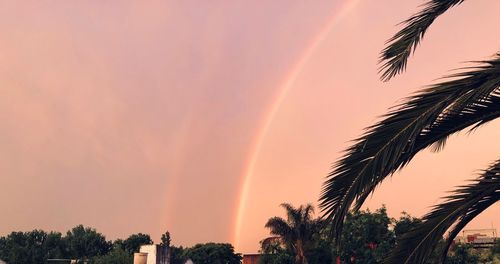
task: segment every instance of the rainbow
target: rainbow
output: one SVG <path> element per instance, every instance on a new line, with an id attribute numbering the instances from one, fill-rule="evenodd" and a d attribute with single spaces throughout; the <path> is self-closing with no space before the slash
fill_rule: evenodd
<path id="1" fill-rule="evenodd" d="M 239 199 L 237 204 L 237 208 L 235 211 L 233 237 L 232 242 L 238 250 L 239 245 L 243 218 L 247 201 L 251 181 L 254 174 L 255 167 L 263 142 L 277 112 L 289 91 L 293 86 L 298 76 L 307 62 L 314 53 L 317 48 L 323 41 L 327 37 L 333 26 L 355 7 L 361 0 L 347 0 L 341 7 L 335 10 L 327 21 L 325 25 L 312 40 L 309 45 L 305 48 L 303 54 L 299 56 L 299 60 L 293 66 L 290 71 L 286 76 L 283 83 L 278 90 L 272 104 L 270 105 L 268 113 L 263 118 L 252 142 L 250 153 L 246 162 L 241 176 L 242 180 Z"/>

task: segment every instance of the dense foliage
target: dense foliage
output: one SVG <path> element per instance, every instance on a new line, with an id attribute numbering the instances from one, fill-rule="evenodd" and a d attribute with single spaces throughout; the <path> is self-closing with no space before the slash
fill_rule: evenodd
<path id="1" fill-rule="evenodd" d="M 373 212 L 367 211 L 359 211 L 348 214 L 341 238 L 341 246 L 339 254 L 341 258 L 354 263 L 381 263 L 384 257 L 395 243 L 395 235 L 393 231 L 389 229 L 392 221 L 388 216 L 384 207 Z"/>
<path id="2" fill-rule="evenodd" d="M 276 236 L 267 238 L 261 241 L 261 250 L 262 256 L 259 260 L 260 264 L 297 264 L 301 263 L 318 264 L 336 263 L 337 259 L 343 264 L 360 263 L 372 264 L 383 263 L 385 258 L 396 246 L 400 237 L 417 227 L 423 221 L 404 212 L 398 219 L 390 218 L 387 214 L 386 208 L 382 207 L 373 212 L 369 210 L 362 210 L 348 213 L 341 235 L 340 248 L 332 239 L 331 225 L 324 225 L 320 219 L 307 218 L 310 223 L 299 223 L 303 226 L 320 225 L 319 229 L 312 229 L 308 235 L 309 239 L 304 252 L 307 259 L 303 260 L 296 257 L 296 251 L 290 245 L 294 244 L 290 239 L 282 237 L 290 234 L 285 232 L 281 235 L 274 231 L 272 226 L 268 225 L 271 230 L 271 234 Z M 497 245 L 488 250 L 477 251 L 466 244 L 458 244 L 452 247 L 445 264 L 459 264 L 500 263 L 500 241 Z M 436 250 L 428 259 L 427 264 L 434 264 L 441 263 L 441 257 L 438 253 L 446 246 L 445 240 L 441 240 Z M 287 230 L 281 222 L 281 228 Z M 282 218 L 273 217 L 269 220 Z M 294 225 L 300 224 L 296 221 Z"/>
<path id="3" fill-rule="evenodd" d="M 234 248 L 231 244 L 223 243 L 208 243 L 204 244 L 198 244 L 190 248 L 187 248 L 183 254 L 185 259 L 191 259 L 194 263 L 199 264 L 240 264 L 242 259 L 241 255 L 234 252 Z"/>
<path id="4" fill-rule="evenodd" d="M 153 244 L 153 241 L 149 235 L 147 234 L 137 233 L 139 234 L 134 234 L 129 236 L 126 240 L 123 241 L 123 245 L 122 249 L 126 251 L 130 254 L 132 254 L 139 251 L 141 245 L 146 245 Z"/>
<path id="5" fill-rule="evenodd" d="M 71 259 L 88 260 L 90 264 L 133 264 L 133 253 L 138 252 L 141 245 L 154 244 L 150 235 L 141 233 L 133 234 L 125 239 L 118 239 L 114 241 L 107 241 L 104 235 L 91 228 L 78 225 L 67 232 L 65 236 L 57 232 L 47 232 L 40 230 L 35 230 L 28 232 L 13 232 L 4 237 L 0 237 L 0 259 L 10 264 L 43 264 L 48 263 L 48 259 Z M 208 263 L 213 264 L 240 264 L 242 258 L 240 254 L 235 253 L 232 245 L 219 243 L 208 243 L 204 244 L 198 244 L 190 248 L 170 246 L 171 264 L 183 264 L 189 259 L 198 264 Z M 161 236 L 161 245 L 170 245 L 171 241 L 170 235 L 168 231 Z"/>
<path id="6" fill-rule="evenodd" d="M 69 253 L 68 256 L 73 259 L 89 259 L 96 256 L 101 256 L 106 254 L 110 251 L 112 247 L 112 243 L 107 241 L 105 237 L 94 229 L 89 227 L 84 227 L 83 225 L 79 225 L 68 231 L 64 239 L 65 241 L 65 245 Z"/>
<path id="7" fill-rule="evenodd" d="M 129 264 L 133 263 L 133 254 L 130 253 L 120 247 L 114 247 L 112 251 L 105 255 L 96 257 L 93 260 L 93 264 Z"/>
<path id="8" fill-rule="evenodd" d="M 29 232 L 13 232 L 5 237 L 0 237 L 0 259 L 1 259 L 10 263 L 45 263 L 46 258 L 59 258 L 68 254 L 69 254 L 66 246 L 62 246 L 65 244 L 61 234 L 56 232 L 47 233 L 41 230 L 34 230 Z"/>
<path id="9" fill-rule="evenodd" d="M 14 232 L 4 237 L 0 237 L 0 258 L 8 263 L 20 264 L 37 263 L 47 263 L 47 259 L 63 258 L 78 259 L 90 259 L 97 256 L 101 256 L 106 254 L 111 250 L 112 244 L 110 241 L 106 241 L 105 237 L 94 229 L 85 227 L 79 225 L 67 232 L 66 236 L 63 237 L 61 233 L 55 232 L 48 233 L 41 230 L 35 230 L 27 232 Z"/>

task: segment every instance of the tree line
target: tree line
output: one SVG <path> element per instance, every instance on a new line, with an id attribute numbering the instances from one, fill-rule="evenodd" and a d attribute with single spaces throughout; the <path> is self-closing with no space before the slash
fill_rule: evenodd
<path id="1" fill-rule="evenodd" d="M 64 235 L 60 232 L 37 230 L 25 232 L 13 232 L 5 236 L 0 237 L 0 259 L 10 264 L 42 264 L 49 263 L 48 259 L 63 259 L 86 260 L 92 264 L 133 264 L 133 253 L 139 251 L 140 246 L 154 243 L 150 235 L 141 233 L 133 234 L 125 239 L 107 240 L 105 236 L 93 228 L 79 225 L 70 230 Z M 225 243 L 213 243 L 197 244 L 192 247 L 177 247 L 170 244 L 172 240 L 168 231 L 161 236 L 161 245 L 170 246 L 172 264 L 184 264 L 187 259 L 191 259 L 194 263 L 227 264 L 237 264 L 241 262 L 241 255 L 234 252 L 233 246 Z"/>
<path id="2" fill-rule="evenodd" d="M 93 263 L 127 263 L 132 261 L 132 254 L 139 250 L 140 245 L 154 243 L 149 235 L 140 233 L 131 235 L 126 239 L 118 239 L 114 241 L 106 240 L 105 236 L 92 228 L 79 225 L 66 232 L 65 236 L 59 232 L 52 231 L 48 232 L 37 229 L 26 232 L 13 232 L 0 238 L 0 258 L 8 263 L 17 263 L 21 264 L 34 263 L 48 263 L 48 259 L 74 259 L 89 260 Z M 112 258 L 118 260 L 114 262 L 106 261 Z"/>
<path id="3" fill-rule="evenodd" d="M 287 203 L 281 205 L 285 209 L 286 217 L 271 217 L 264 226 L 269 229 L 272 236 L 264 239 L 260 243 L 260 264 L 325 264 L 341 262 L 345 264 L 356 263 L 367 263 L 374 264 L 383 263 L 385 258 L 397 245 L 399 239 L 419 226 L 423 221 L 404 212 L 396 219 L 388 216 L 386 208 L 382 207 L 374 211 L 362 210 L 347 213 L 339 244 L 334 242 L 332 226 L 327 219 L 314 218 L 314 208 L 310 205 L 302 205 L 297 208 Z M 48 263 L 48 259 L 74 259 L 87 260 L 92 264 L 133 264 L 133 253 L 138 252 L 141 245 L 154 244 L 150 235 L 141 233 L 133 234 L 125 239 L 107 240 L 105 236 L 92 228 L 79 225 L 63 234 L 59 232 L 38 230 L 26 232 L 13 232 L 0 238 L 0 259 L 10 264 L 33 264 Z M 197 244 L 191 247 L 176 246 L 171 244 L 171 234 L 167 231 L 162 236 L 159 244 L 169 246 L 172 264 L 183 264 L 189 259 L 198 264 L 240 264 L 242 259 L 241 254 L 235 253 L 233 245 L 225 243 L 212 243 Z M 457 264 L 500 263 L 500 239 L 492 249 L 476 250 L 465 244 L 453 244 L 445 262 L 447 264 Z M 441 263 L 439 252 L 447 245 L 442 238 L 435 251 L 427 260 L 428 264 Z"/>

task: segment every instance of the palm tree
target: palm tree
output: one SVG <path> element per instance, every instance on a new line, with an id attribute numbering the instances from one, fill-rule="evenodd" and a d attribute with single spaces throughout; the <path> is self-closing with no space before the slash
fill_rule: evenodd
<path id="1" fill-rule="evenodd" d="M 325 217 L 332 225 L 334 238 L 338 243 L 345 217 L 349 210 L 359 210 L 366 199 L 385 178 L 405 166 L 420 151 L 430 147 L 436 151 L 441 149 L 450 135 L 465 129 L 473 130 L 500 116 L 500 52 L 489 60 L 483 61 L 456 74 L 445 77 L 442 82 L 432 85 L 407 98 L 405 102 L 395 107 L 379 122 L 372 126 L 348 148 L 342 158 L 335 163 L 324 184 L 320 199 L 320 206 Z M 444 202 L 424 217 L 423 221 L 414 231 L 407 234 L 398 243 L 398 247 L 385 263 L 423 263 L 433 250 L 446 231 L 451 228 L 447 240 L 449 244 L 462 228 L 476 216 L 498 200 L 500 193 L 499 159 L 472 184 L 460 188 Z M 452 7 L 460 4 L 465 0 L 431 0 L 424 5 L 422 10 L 404 22 L 405 26 L 388 41 L 388 46 L 381 52 L 381 80 L 387 81 L 405 70 L 408 59 L 422 39 L 426 31 L 436 18 Z M 443 260 L 446 256 L 447 246 L 443 253 Z"/>
<path id="2" fill-rule="evenodd" d="M 314 211 L 313 205 L 308 204 L 295 208 L 291 205 L 286 203 L 280 205 L 286 210 L 287 216 L 287 220 L 280 217 L 273 217 L 269 219 L 265 226 L 265 227 L 270 229 L 271 234 L 281 237 L 287 249 L 295 254 L 295 264 L 308 264 L 305 254 L 307 248 L 311 245 L 313 236 L 317 232 L 319 231 L 319 221 L 311 218 Z"/>

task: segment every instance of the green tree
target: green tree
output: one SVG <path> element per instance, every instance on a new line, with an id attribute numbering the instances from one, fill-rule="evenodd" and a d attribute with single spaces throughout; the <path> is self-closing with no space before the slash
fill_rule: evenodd
<path id="1" fill-rule="evenodd" d="M 7 251 L 7 239 L 4 237 L 0 237 L 0 259 L 6 259 L 7 254 L 6 249 Z"/>
<path id="2" fill-rule="evenodd" d="M 273 236 L 264 239 L 260 241 L 261 249 L 261 253 L 273 254 L 281 251 L 285 250 L 282 237 L 278 236 Z"/>
<path id="3" fill-rule="evenodd" d="M 123 241 L 123 249 L 131 254 L 132 254 L 139 251 L 141 245 L 146 245 L 153 244 L 151 237 L 147 234 L 137 233 L 139 234 L 134 234 L 129 236 L 128 238 Z"/>
<path id="4" fill-rule="evenodd" d="M 117 240 L 113 241 L 112 247 L 113 249 L 117 248 L 121 248 L 121 249 L 125 250 L 125 246 L 124 241 L 123 239 L 115 239 Z"/>
<path id="5" fill-rule="evenodd" d="M 472 249 L 469 245 L 459 244 L 452 250 L 452 253 L 445 262 L 445 264 L 479 264 L 479 256 L 473 252 L 472 253 Z"/>
<path id="6" fill-rule="evenodd" d="M 50 259 L 65 258 L 68 254 L 66 245 L 61 233 L 57 232 L 51 232 L 49 233 L 48 233 L 44 242 L 43 245 L 44 250 L 45 254 L 45 259 Z"/>
<path id="7" fill-rule="evenodd" d="M 181 246 L 182 247 L 177 247 L 172 245 L 170 248 L 170 250 L 171 264 L 184 264 L 186 260 L 185 255 L 185 249 Z"/>
<path id="8" fill-rule="evenodd" d="M 494 245 L 493 246 L 490 250 L 492 255 L 500 255 L 500 239 L 497 238 Z"/>
<path id="9" fill-rule="evenodd" d="M 309 264 L 320 264 L 331 263 L 334 259 L 333 255 L 332 254 L 332 246 L 331 242 L 327 239 L 323 238 L 317 238 L 320 239 L 316 241 L 315 246 L 309 249 L 306 254 L 307 259 Z"/>
<path id="10" fill-rule="evenodd" d="M 396 238 L 400 238 L 403 234 L 407 233 L 411 230 L 417 227 L 422 221 L 421 219 L 413 217 L 407 213 L 406 212 L 402 212 L 402 214 L 398 220 L 395 220 L 394 231 Z"/>
<path id="11" fill-rule="evenodd" d="M 292 264 L 296 261 L 291 251 L 287 250 L 283 243 L 283 238 L 274 236 L 263 239 L 261 242 L 260 240 L 261 247 L 261 251 L 260 249 L 261 256 L 259 259 L 259 264 Z"/>
<path id="12" fill-rule="evenodd" d="M 90 259 L 97 256 L 101 256 L 106 255 L 110 251 L 112 247 L 112 243 L 107 241 L 103 235 L 99 233 L 94 229 L 89 227 L 85 227 L 82 225 L 78 225 L 67 232 L 67 233 L 64 239 L 67 245 L 69 252 L 70 257 L 76 259 Z"/>
<path id="13" fill-rule="evenodd" d="M 109 253 L 103 256 L 95 257 L 92 262 L 94 264 L 132 264 L 133 262 L 133 255 L 123 249 L 119 247 L 114 247 Z"/>
<path id="14" fill-rule="evenodd" d="M 487 263 L 496 264 L 500 264 L 500 239 L 497 238 L 494 245 L 490 248 L 489 256 L 490 260 L 491 261 Z"/>
<path id="15" fill-rule="evenodd" d="M 388 217 L 385 206 L 373 212 L 368 211 L 358 211 L 348 214 L 346 220 L 341 239 L 341 247 L 339 252 L 342 260 L 346 263 L 382 263 L 383 258 L 391 249 L 394 245 L 395 240 L 393 231 L 389 230 L 392 220 Z"/>
<path id="16" fill-rule="evenodd" d="M 207 243 L 205 244 L 198 244 L 193 247 L 189 248 L 185 250 L 184 255 L 186 259 L 191 259 L 194 263 L 199 264 L 240 264 L 242 259 L 241 255 L 234 252 L 234 248 L 231 244 L 221 243 Z"/>
<path id="17" fill-rule="evenodd" d="M 6 237 L 3 241 L 3 248 L 2 252 L 3 254 L 0 258 L 10 263 L 28 264 L 29 263 L 45 263 L 45 255 L 43 246 L 46 239 L 47 235 L 44 231 L 38 230 L 34 230 L 30 232 L 13 232 Z"/>
<path id="18" fill-rule="evenodd" d="M 278 251 L 280 252 L 268 253 L 262 254 L 260 258 L 259 259 L 259 264 L 292 264 L 295 262 L 295 258 L 292 255 L 285 251 Z"/>
<path id="19" fill-rule="evenodd" d="M 372 126 L 347 150 L 345 155 L 337 162 L 324 184 L 320 200 L 320 205 L 327 219 L 331 219 L 335 240 L 339 243 L 344 221 L 350 209 L 359 209 L 367 198 L 384 179 L 406 165 L 419 151 L 431 147 L 435 150 L 440 150 L 444 145 L 448 136 L 464 129 L 474 129 L 500 116 L 500 52 L 491 59 L 453 75 L 411 96 L 404 102 L 389 112 L 383 120 Z M 398 240 L 398 245 L 386 263 L 423 263 L 430 256 L 445 233 L 451 228 L 441 258 L 446 258 L 447 250 L 452 240 L 466 224 L 487 208 L 500 199 L 500 160 L 496 160 L 474 183 L 458 189 L 444 202 L 423 218 L 421 224 Z M 423 38 L 424 34 L 436 18 L 452 7 L 464 2 L 464 0 L 429 0 L 418 13 L 405 21 L 404 26 L 389 42 L 388 46 L 382 52 L 382 79 L 386 81 L 405 70 L 408 59 Z"/>
<path id="20" fill-rule="evenodd" d="M 162 233 L 161 240 L 161 245 L 167 245 L 165 246 L 170 247 L 171 239 L 169 231 L 166 231 L 163 235 Z"/>
<path id="21" fill-rule="evenodd" d="M 182 246 L 178 247 L 171 245 L 171 236 L 169 231 L 166 231 L 165 233 L 161 235 L 161 243 L 159 244 L 169 247 L 170 253 L 170 263 L 173 264 L 184 264 L 186 260 L 185 254 L 185 250 Z"/>
<path id="22" fill-rule="evenodd" d="M 60 258 L 65 256 L 65 246 L 61 238 L 61 234 L 56 232 L 47 233 L 41 230 L 35 230 L 28 232 L 13 232 L 6 237 L 0 237 L 0 259 L 7 261 L 9 263 L 46 263 L 47 258 Z"/>
<path id="23" fill-rule="evenodd" d="M 313 238 L 314 234 L 319 232 L 320 222 L 312 218 L 312 216 L 314 209 L 310 204 L 296 208 L 289 204 L 285 203 L 280 205 L 286 210 L 287 218 L 286 220 L 280 217 L 273 217 L 269 219 L 265 226 L 270 229 L 270 233 L 281 237 L 287 249 L 295 255 L 295 264 L 307 264 L 306 252 L 311 246 L 313 242 Z"/>

